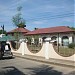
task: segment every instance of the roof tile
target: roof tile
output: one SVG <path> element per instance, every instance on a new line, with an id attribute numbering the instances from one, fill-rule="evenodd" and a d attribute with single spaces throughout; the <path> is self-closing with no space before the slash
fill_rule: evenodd
<path id="1" fill-rule="evenodd" d="M 57 33 L 66 32 L 70 32 L 75 31 L 66 26 L 57 26 L 57 27 L 45 28 L 38 29 L 33 31 L 28 32 L 27 35 L 29 35 L 40 34 L 53 33 Z"/>
<path id="2" fill-rule="evenodd" d="M 19 32 L 25 33 L 29 32 L 29 30 L 25 28 L 17 28 L 15 29 L 10 31 L 7 33 Z"/>

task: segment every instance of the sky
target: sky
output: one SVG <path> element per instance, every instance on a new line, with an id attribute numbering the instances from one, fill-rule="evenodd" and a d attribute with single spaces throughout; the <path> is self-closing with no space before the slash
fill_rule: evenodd
<path id="1" fill-rule="evenodd" d="M 9 31 L 15 28 L 16 28 L 12 21 L 12 17 L 16 15 L 17 13 L 17 7 L 21 6 L 22 8 L 21 12 L 22 16 L 22 17 L 26 22 L 26 28 L 30 30 L 34 30 L 34 28 L 45 28 L 59 26 L 66 26 L 75 27 L 74 20 L 74 0 L 0 0 L 0 29 L 2 24 L 3 25 L 4 24 L 6 32 L 7 31 Z"/>

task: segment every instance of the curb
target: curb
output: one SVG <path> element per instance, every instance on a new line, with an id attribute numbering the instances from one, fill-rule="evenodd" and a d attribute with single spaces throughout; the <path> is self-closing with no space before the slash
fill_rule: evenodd
<path id="1" fill-rule="evenodd" d="M 44 63 L 49 64 L 51 64 L 61 66 L 73 68 L 75 68 L 75 65 L 66 64 L 64 63 L 52 62 L 47 60 L 43 60 L 34 58 L 27 57 L 20 55 L 14 55 L 14 56 L 25 59 L 30 60 L 31 60 Z"/>

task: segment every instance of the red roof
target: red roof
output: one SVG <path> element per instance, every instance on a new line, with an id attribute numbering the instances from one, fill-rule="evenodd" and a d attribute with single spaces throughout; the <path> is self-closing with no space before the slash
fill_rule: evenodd
<path id="1" fill-rule="evenodd" d="M 25 33 L 29 32 L 29 30 L 25 28 L 17 28 L 15 29 L 10 31 L 7 33 L 11 33 L 18 32 Z"/>
<path id="2" fill-rule="evenodd" d="M 31 31 L 25 34 L 29 35 L 40 34 L 41 34 L 54 33 L 58 33 L 67 32 L 71 32 L 75 31 L 66 26 L 57 26 L 57 27 L 45 28 L 38 29 L 33 31 Z"/>

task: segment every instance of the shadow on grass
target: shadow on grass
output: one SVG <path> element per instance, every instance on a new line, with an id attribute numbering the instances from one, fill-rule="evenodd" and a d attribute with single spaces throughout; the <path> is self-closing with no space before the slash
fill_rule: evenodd
<path id="1" fill-rule="evenodd" d="M 43 65 L 39 67 L 29 68 L 23 68 L 26 69 L 30 70 L 33 74 L 31 75 L 63 75 L 62 72 L 61 72 L 54 70 L 53 71 L 53 67 L 50 67 L 46 65 Z"/>
<path id="2" fill-rule="evenodd" d="M 0 75 L 26 75 L 24 73 L 20 71 L 16 68 L 12 66 L 8 66 L 10 67 L 3 67 L 4 70 L 2 71 L 0 71 Z"/>

